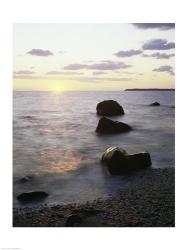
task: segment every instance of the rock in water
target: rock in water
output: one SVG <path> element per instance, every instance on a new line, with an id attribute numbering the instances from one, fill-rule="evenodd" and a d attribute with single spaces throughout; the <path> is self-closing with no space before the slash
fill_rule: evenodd
<path id="1" fill-rule="evenodd" d="M 124 149 L 116 147 L 109 147 L 104 153 L 102 157 L 102 162 L 107 165 L 108 171 L 109 169 L 110 174 L 115 175 L 123 175 L 131 171 L 142 169 L 149 167 L 151 165 L 151 161 L 150 154 L 147 152 L 143 152 L 131 155 L 128 154 Z"/>
<path id="2" fill-rule="evenodd" d="M 128 125 L 124 123 L 116 121 L 114 121 L 105 117 L 103 117 L 99 120 L 96 130 L 96 132 L 105 134 L 118 133 L 127 132 L 133 129 Z"/>
<path id="3" fill-rule="evenodd" d="M 160 103 L 156 102 L 155 102 L 151 104 L 149 105 L 151 106 L 160 106 Z"/>
<path id="4" fill-rule="evenodd" d="M 113 100 L 106 100 L 104 101 L 103 101 L 97 104 L 96 111 L 97 109 L 97 114 L 99 115 L 108 116 L 123 115 L 124 113 L 123 107 L 117 102 Z"/>
<path id="5" fill-rule="evenodd" d="M 23 193 L 17 196 L 17 198 L 20 202 L 24 203 L 35 202 L 40 201 L 46 198 L 49 195 L 45 192 L 41 191 L 37 191 L 35 192 L 31 192 Z"/>
<path id="6" fill-rule="evenodd" d="M 33 176 L 30 175 L 20 178 L 19 182 L 21 183 L 25 183 L 31 181 L 33 178 Z"/>

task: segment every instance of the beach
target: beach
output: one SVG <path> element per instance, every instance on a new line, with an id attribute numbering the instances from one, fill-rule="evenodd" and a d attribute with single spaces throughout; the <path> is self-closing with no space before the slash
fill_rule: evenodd
<path id="1" fill-rule="evenodd" d="M 117 191 L 111 198 L 105 199 L 96 199 L 96 200 L 84 203 L 74 203 L 66 205 L 57 204 L 55 205 L 45 205 L 34 207 L 14 208 L 13 213 L 13 227 L 62 227 L 66 226 L 73 227 L 175 227 L 175 171 L 172 167 L 170 168 L 141 170 L 133 173 L 129 176 L 130 185 L 123 190 Z"/>

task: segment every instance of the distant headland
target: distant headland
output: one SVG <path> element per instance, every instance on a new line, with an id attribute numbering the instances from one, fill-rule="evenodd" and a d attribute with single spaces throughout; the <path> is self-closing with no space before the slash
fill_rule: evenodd
<path id="1" fill-rule="evenodd" d="M 154 88 L 144 88 L 146 89 L 140 88 L 134 88 L 132 89 L 126 89 L 123 91 L 174 91 L 176 90 L 172 88 L 168 89 Z"/>

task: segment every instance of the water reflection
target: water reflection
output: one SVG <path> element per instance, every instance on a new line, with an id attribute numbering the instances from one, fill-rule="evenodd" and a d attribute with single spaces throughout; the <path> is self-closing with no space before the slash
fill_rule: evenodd
<path id="1" fill-rule="evenodd" d="M 103 168 L 100 164 L 100 159 L 103 152 L 108 148 L 112 146 L 117 146 L 126 149 L 129 154 L 146 150 L 150 152 L 153 164 L 152 167 L 166 167 L 174 165 L 174 118 L 175 110 L 169 107 L 174 105 L 174 93 L 168 92 L 140 93 L 120 91 L 122 92 L 74 92 L 54 94 L 55 93 L 31 92 L 20 92 L 14 93 L 14 129 L 13 134 L 14 178 L 18 180 L 33 173 L 34 177 L 24 183 L 17 182 L 14 186 L 15 196 L 15 202 L 17 202 L 16 195 L 23 192 L 35 190 L 48 190 L 50 194 L 48 203 L 56 201 L 71 202 L 74 200 L 82 201 L 96 198 L 104 195 L 124 185 L 124 179 L 120 182 L 119 178 L 112 178 L 105 173 Z M 133 132 L 128 134 L 98 136 L 95 131 L 99 118 L 96 114 L 95 108 L 97 103 L 109 99 L 113 99 L 117 101 L 124 107 L 126 114 L 115 119 L 133 126 Z M 159 108 L 152 108 L 147 105 L 156 100 L 162 104 Z"/>
<path id="2" fill-rule="evenodd" d="M 92 161 L 88 159 L 87 158 L 87 157 L 83 155 L 77 155 L 74 153 L 70 151 L 63 152 L 63 151 L 50 151 L 46 152 L 43 152 L 38 160 L 39 168 L 31 170 L 31 172 L 36 174 L 45 173 L 65 173 L 71 171 L 73 171 L 79 168 L 81 164 L 89 163 Z"/>

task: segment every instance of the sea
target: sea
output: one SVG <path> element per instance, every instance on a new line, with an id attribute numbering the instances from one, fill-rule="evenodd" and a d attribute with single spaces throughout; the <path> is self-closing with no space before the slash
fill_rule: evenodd
<path id="1" fill-rule="evenodd" d="M 36 191 L 46 191 L 49 195 L 44 202 L 49 205 L 75 203 L 82 203 L 100 198 L 108 198 L 120 189 L 124 188 L 128 181 L 128 176 L 111 176 L 100 162 L 102 155 L 106 149 L 112 146 L 118 146 L 123 148 L 130 154 L 146 151 L 150 152 L 152 163 L 151 168 L 161 168 L 174 167 L 175 163 L 175 91 L 87 91 L 63 92 L 59 93 L 51 92 L 14 91 L 13 96 L 13 207 L 20 207 L 25 206 L 16 199 L 18 195 L 25 192 Z M 95 132 L 100 117 L 96 113 L 96 105 L 103 100 L 114 100 L 120 103 L 124 107 L 125 115 L 120 116 L 110 117 L 112 120 L 120 121 L 132 126 L 133 130 L 127 133 L 104 135 L 100 135 Z M 162 106 L 148 106 L 155 101 L 159 102 Z M 34 206 L 39 204 L 32 204 L 32 203 L 28 206 Z"/>

